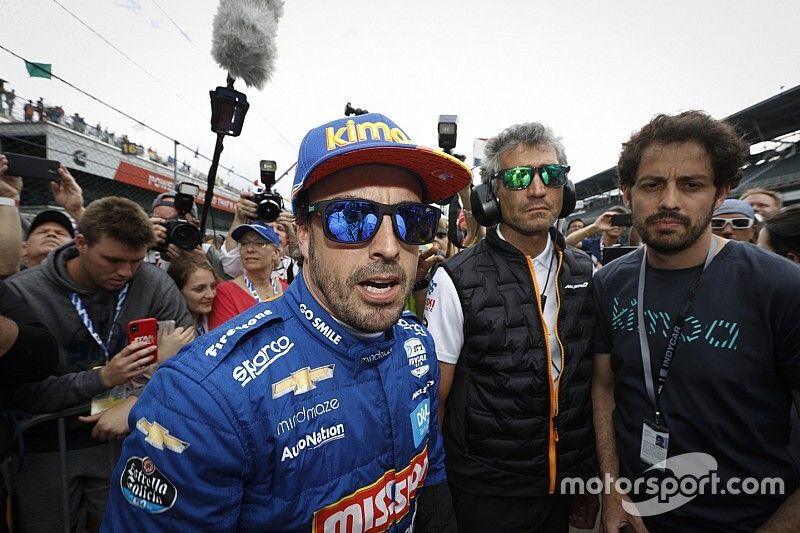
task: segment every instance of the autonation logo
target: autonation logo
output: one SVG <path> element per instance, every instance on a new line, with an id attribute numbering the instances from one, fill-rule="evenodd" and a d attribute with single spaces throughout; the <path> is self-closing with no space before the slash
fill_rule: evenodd
<path id="1" fill-rule="evenodd" d="M 669 471 L 673 474 L 662 477 L 637 478 L 633 481 L 624 477 L 613 479 L 607 473 L 603 479 L 596 477 L 587 480 L 575 478 L 563 478 L 561 485 L 562 494 L 611 494 L 612 489 L 618 493 L 639 499 L 648 496 L 650 498 L 635 503 L 623 500 L 621 505 L 628 514 L 645 517 L 657 515 L 675 510 L 700 495 L 722 495 L 726 494 L 739 495 L 785 495 L 784 481 L 780 478 L 765 478 L 761 479 L 732 477 L 726 480 L 720 479 L 717 474 L 718 464 L 713 456 L 703 453 L 686 453 L 669 458 L 648 468 L 645 472 L 656 471 Z"/>

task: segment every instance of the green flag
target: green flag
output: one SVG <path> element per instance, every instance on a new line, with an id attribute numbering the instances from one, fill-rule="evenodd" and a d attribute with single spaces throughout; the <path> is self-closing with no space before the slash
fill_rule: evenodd
<path id="1" fill-rule="evenodd" d="M 50 79 L 52 74 L 52 64 L 39 63 L 31 62 L 26 61 L 25 63 L 29 76 Z"/>

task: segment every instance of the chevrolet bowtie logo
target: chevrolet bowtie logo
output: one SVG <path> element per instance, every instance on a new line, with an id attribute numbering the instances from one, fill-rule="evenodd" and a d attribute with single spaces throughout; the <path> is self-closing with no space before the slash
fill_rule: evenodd
<path id="1" fill-rule="evenodd" d="M 169 435 L 169 430 L 165 428 L 156 422 L 150 423 L 146 418 L 142 417 L 136 422 L 136 428 L 145 435 L 145 441 L 159 450 L 167 449 L 180 454 L 188 448 L 189 443 L 181 440 L 173 436 Z"/>
<path id="2" fill-rule="evenodd" d="M 333 377 L 335 364 L 331 364 L 312 369 L 305 367 L 291 373 L 289 377 L 282 380 L 272 385 L 272 396 L 274 400 L 293 391 L 295 396 L 302 394 L 316 388 L 316 383 Z"/>

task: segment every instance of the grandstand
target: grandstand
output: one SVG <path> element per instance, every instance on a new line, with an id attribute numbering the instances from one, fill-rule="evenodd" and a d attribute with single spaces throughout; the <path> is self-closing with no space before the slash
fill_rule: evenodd
<path id="1" fill-rule="evenodd" d="M 58 161 L 65 165 L 81 185 L 86 203 L 98 198 L 109 196 L 122 196 L 137 202 L 148 212 L 153 199 L 160 193 L 174 191 L 175 183 L 188 182 L 199 184 L 201 191 L 196 203 L 203 205 L 207 176 L 172 157 L 164 158 L 128 140 L 126 136 L 115 136 L 68 116 L 52 120 L 50 116 L 41 121 L 24 122 L 21 107 L 17 106 L 13 115 L 0 112 L 0 151 L 36 156 Z M 209 218 L 209 228 L 226 233 L 232 221 L 238 191 L 218 180 Z M 38 212 L 47 207 L 55 207 L 48 181 L 27 179 L 24 184 L 21 201 L 22 214 Z"/>
<path id="2" fill-rule="evenodd" d="M 781 192 L 784 196 L 785 205 L 800 202 L 800 89 L 799 85 L 723 119 L 736 126 L 751 146 L 751 155 L 742 169 L 743 178 L 732 194 L 736 196 L 748 188 L 762 187 Z M 612 167 L 577 183 L 576 192 L 580 202 L 573 216 L 589 221 L 593 220 L 613 205 L 622 204 L 622 198 L 617 186 L 616 168 Z"/>

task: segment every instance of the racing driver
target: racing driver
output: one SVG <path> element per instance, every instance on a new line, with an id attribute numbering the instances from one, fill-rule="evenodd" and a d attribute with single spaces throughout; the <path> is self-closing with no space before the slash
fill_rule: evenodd
<path id="1" fill-rule="evenodd" d="M 433 241 L 441 212 L 428 204 L 455 194 L 471 182 L 470 169 L 448 154 L 414 145 L 403 130 L 382 114 L 366 114 L 334 121 L 311 130 L 301 143 L 292 194 L 298 241 L 305 262 L 301 273 L 281 297 L 259 304 L 192 343 L 155 373 L 129 417 L 130 432 L 115 470 L 103 530 L 108 531 L 138 530 L 187 531 L 446 531 L 455 528 L 445 476 L 443 449 L 436 418 L 439 376 L 432 338 L 412 314 L 403 314 L 404 303 L 415 282 L 420 246 Z"/>

